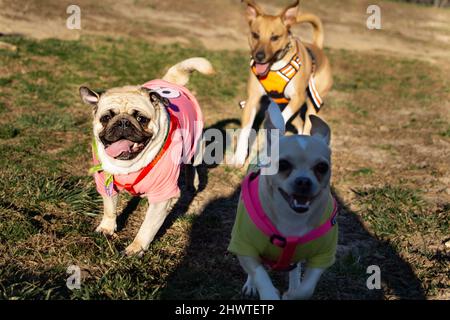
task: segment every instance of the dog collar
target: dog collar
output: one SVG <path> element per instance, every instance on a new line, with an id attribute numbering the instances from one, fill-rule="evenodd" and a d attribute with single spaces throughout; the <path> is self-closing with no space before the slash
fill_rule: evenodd
<path id="1" fill-rule="evenodd" d="M 286 237 L 282 235 L 269 219 L 261 204 L 259 197 L 259 190 L 258 186 L 259 180 L 259 172 L 248 174 L 244 180 L 242 186 L 242 199 L 249 216 L 257 228 L 270 238 L 270 243 L 282 249 L 282 252 L 277 262 L 268 260 L 261 256 L 263 260 L 271 269 L 279 271 L 291 271 L 295 266 L 290 263 L 295 253 L 296 248 L 298 245 L 307 243 L 317 239 L 323 236 L 329 232 L 337 222 L 338 209 L 336 201 L 333 196 L 333 210 L 328 220 L 318 227 L 303 236 L 297 237 Z"/>
<path id="2" fill-rule="evenodd" d="M 282 49 L 278 55 L 278 60 L 282 60 L 287 54 L 292 47 L 292 37 L 290 37 L 290 40 L 287 46 L 283 49 Z M 280 55 L 282 56 L 279 56 Z"/>

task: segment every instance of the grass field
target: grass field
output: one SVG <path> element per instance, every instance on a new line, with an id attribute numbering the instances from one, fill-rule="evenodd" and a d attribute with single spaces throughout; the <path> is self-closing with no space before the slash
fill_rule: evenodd
<path id="1" fill-rule="evenodd" d="M 191 199 L 181 198 L 173 208 L 170 219 L 142 259 L 122 257 L 121 252 L 132 239 L 143 217 L 146 201 L 125 197 L 121 207 L 120 230 L 112 240 L 92 232 L 99 220 L 101 205 L 92 180 L 87 173 L 90 166 L 91 111 L 79 101 L 77 89 L 82 83 L 97 88 L 139 83 L 161 76 L 166 68 L 185 58 L 200 55 L 209 58 L 219 73 L 212 79 L 196 75 L 188 86 L 196 93 L 203 108 L 208 126 L 223 128 L 228 121 L 233 128 L 240 114 L 235 102 L 244 97 L 247 55 L 244 51 L 210 51 L 174 45 L 163 46 L 137 40 L 90 36 L 77 41 L 49 40 L 38 41 L 19 37 L 4 37 L 3 40 L 18 47 L 18 52 L 1 51 L 0 96 L 0 297 L 4 299 L 200 299 L 239 298 L 244 276 L 235 258 L 226 252 L 243 171 L 221 166 L 210 169 L 207 189 Z M 333 128 L 334 170 L 333 185 L 343 207 L 340 218 L 341 231 L 338 261 L 322 279 L 315 295 L 315 299 L 449 298 L 449 254 L 443 243 L 448 240 L 450 205 L 442 177 L 448 177 L 449 136 L 450 124 L 441 113 L 448 109 L 449 77 L 436 66 L 423 62 L 341 50 L 329 50 L 335 73 L 335 86 L 323 114 Z M 366 267 L 372 264 L 380 265 L 384 289 L 371 291 L 366 288 Z M 80 290 L 70 291 L 66 286 L 66 268 L 71 265 L 81 266 L 83 280 Z M 274 275 L 283 286 L 284 275 Z"/>

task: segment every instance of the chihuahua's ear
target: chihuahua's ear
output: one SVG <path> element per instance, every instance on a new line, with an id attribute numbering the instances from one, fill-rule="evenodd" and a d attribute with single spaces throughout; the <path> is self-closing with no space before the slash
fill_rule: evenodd
<path id="1" fill-rule="evenodd" d="M 297 21 L 298 11 L 298 7 L 300 2 L 301 1 L 297 0 L 292 4 L 286 8 L 280 16 L 286 26 L 290 27 L 296 23 Z"/>
<path id="2" fill-rule="evenodd" d="M 267 131 L 267 138 L 268 144 L 271 144 L 272 136 L 272 130 L 277 129 L 279 130 L 279 135 L 280 137 L 285 135 L 285 123 L 279 106 L 272 100 L 271 100 L 270 104 L 266 112 L 265 124 L 265 128 Z"/>
<path id="3" fill-rule="evenodd" d="M 241 0 L 241 2 L 245 3 L 247 7 L 246 8 L 246 16 L 249 23 L 253 22 L 257 17 L 263 14 L 263 13 L 260 7 L 252 0 Z"/>
<path id="4" fill-rule="evenodd" d="M 83 86 L 79 88 L 80 97 L 84 103 L 96 107 L 100 99 L 100 96 L 101 94 L 94 91 L 88 88 L 88 87 Z"/>
<path id="5" fill-rule="evenodd" d="M 162 104 L 166 107 L 170 106 L 170 101 L 166 98 L 161 96 L 157 91 L 143 87 L 140 89 L 148 93 L 150 100 L 154 107 L 159 107 L 161 103 Z"/>
<path id="6" fill-rule="evenodd" d="M 318 137 L 323 140 L 329 145 L 330 144 L 331 136 L 331 132 L 330 128 L 327 124 L 327 123 L 317 116 L 313 115 L 310 115 L 309 118 L 311 122 L 312 126 L 311 131 L 311 136 L 315 136 Z"/>

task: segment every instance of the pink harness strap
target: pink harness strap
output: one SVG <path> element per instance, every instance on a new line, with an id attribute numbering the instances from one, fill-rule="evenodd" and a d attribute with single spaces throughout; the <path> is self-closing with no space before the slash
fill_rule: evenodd
<path id="1" fill-rule="evenodd" d="M 242 187 L 242 196 L 244 204 L 250 217 L 253 222 L 263 233 L 269 237 L 271 243 L 283 249 L 282 253 L 277 262 L 270 261 L 261 257 L 273 270 L 286 271 L 291 270 L 294 266 L 291 265 L 292 256 L 294 256 L 297 245 L 306 243 L 314 240 L 326 234 L 336 224 L 337 212 L 337 202 L 333 197 L 333 211 L 329 219 L 321 225 L 303 236 L 297 237 L 284 237 L 272 223 L 262 207 L 259 197 L 259 191 L 258 187 L 259 177 L 259 172 L 256 173 L 252 173 L 245 178 Z"/>

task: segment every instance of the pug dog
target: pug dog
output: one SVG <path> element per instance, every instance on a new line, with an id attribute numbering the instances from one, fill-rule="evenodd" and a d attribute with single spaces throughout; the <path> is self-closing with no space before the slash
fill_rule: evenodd
<path id="1" fill-rule="evenodd" d="M 171 200 L 179 195 L 178 180 L 182 163 L 191 169 L 200 163 L 194 159 L 201 138 L 203 126 L 203 116 L 199 105 L 193 94 L 185 86 L 193 70 L 208 75 L 213 74 L 214 70 L 210 62 L 203 58 L 191 58 L 171 67 L 162 80 L 152 80 L 140 86 L 128 86 L 110 89 L 103 93 L 96 92 L 83 85 L 79 90 L 82 101 L 93 108 L 93 132 L 94 136 L 92 149 L 94 162 L 93 172 L 97 189 L 103 198 L 104 208 L 103 217 L 96 231 L 108 236 L 113 235 L 116 230 L 116 212 L 120 192 L 126 191 L 134 195 L 148 198 L 149 206 L 142 224 L 135 239 L 125 250 L 126 255 L 142 255 L 154 238 L 168 214 Z M 186 183 L 189 188 L 193 188 L 192 174 Z"/>
<path id="2" fill-rule="evenodd" d="M 278 144 L 279 157 L 271 156 L 273 161 L 278 164 L 277 174 L 271 174 L 263 167 L 252 171 L 243 182 L 240 200 L 228 250 L 238 256 L 238 260 L 248 276 L 242 291 L 245 296 L 258 296 L 263 300 L 292 299 L 307 299 L 311 297 L 323 272 L 334 263 L 337 245 L 338 228 L 336 222 L 337 206 L 330 190 L 331 164 L 330 129 L 326 123 L 317 116 L 310 115 L 312 125 L 311 136 L 301 135 L 285 136 L 285 123 L 278 106 L 273 101 L 269 107 L 265 124 L 267 131 L 267 145 Z M 275 270 L 289 272 L 289 289 L 281 296 L 273 284 L 265 267 Z M 282 137 L 274 139 L 270 132 L 276 128 Z M 301 264 L 307 263 L 303 278 L 301 281 Z"/>

